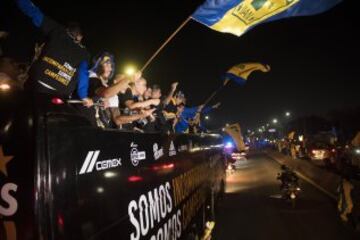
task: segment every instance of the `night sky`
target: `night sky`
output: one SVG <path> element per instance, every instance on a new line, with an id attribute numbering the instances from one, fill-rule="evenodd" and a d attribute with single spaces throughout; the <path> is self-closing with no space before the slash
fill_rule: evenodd
<path id="1" fill-rule="evenodd" d="M 263 125 L 274 117 L 282 117 L 285 111 L 290 111 L 299 116 L 309 114 L 323 114 L 332 109 L 360 106 L 358 82 L 359 27 L 355 23 L 355 0 L 347 0 L 327 13 L 315 16 L 287 19 L 258 26 L 241 37 L 216 32 L 194 21 L 190 22 L 155 60 L 144 73 L 150 84 L 161 84 L 165 93 L 172 81 L 180 81 L 180 88 L 188 97 L 189 105 L 199 105 L 215 90 L 222 85 L 220 76 L 233 65 L 245 62 L 261 62 L 271 65 L 272 71 L 265 74 L 260 72 L 252 75 L 245 87 L 240 87 L 233 83 L 226 87 L 213 102 L 222 101 L 222 107 L 210 114 L 212 124 L 217 127 L 227 122 L 240 122 L 243 128 L 251 128 Z M 61 23 L 75 20 L 81 23 L 86 35 L 85 44 L 93 56 L 106 49 L 116 55 L 118 71 L 122 71 L 125 65 L 132 63 L 140 68 L 152 54 L 162 43 L 203 1 L 199 0 L 138 1 L 134 0 L 110 1 L 52 1 L 39 0 L 34 2 L 49 16 Z M 40 34 L 32 26 L 29 20 L 20 13 L 11 0 L 1 0 L 1 28 L 10 32 L 11 36 L 5 50 L 11 55 L 22 61 L 30 59 L 35 42 L 41 39 Z"/>

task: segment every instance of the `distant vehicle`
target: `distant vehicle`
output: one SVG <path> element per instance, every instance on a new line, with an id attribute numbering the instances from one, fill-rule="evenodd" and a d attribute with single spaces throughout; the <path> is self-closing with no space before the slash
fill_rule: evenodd
<path id="1" fill-rule="evenodd" d="M 337 151 L 336 147 L 329 144 L 320 142 L 317 142 L 312 144 L 308 145 L 307 150 L 307 155 L 316 165 L 325 166 L 330 166 L 335 164 L 336 163 Z"/>
<path id="2" fill-rule="evenodd" d="M 246 155 L 247 157 L 247 153 L 245 152 L 233 152 L 231 155 L 232 160 L 236 160 L 234 161 L 241 160 L 247 160 Z"/>
<path id="3" fill-rule="evenodd" d="M 235 170 L 239 169 L 244 165 L 244 161 L 247 161 L 247 156 L 246 152 L 237 152 L 232 154 L 232 159 L 236 161 L 231 165 L 233 165 Z"/>

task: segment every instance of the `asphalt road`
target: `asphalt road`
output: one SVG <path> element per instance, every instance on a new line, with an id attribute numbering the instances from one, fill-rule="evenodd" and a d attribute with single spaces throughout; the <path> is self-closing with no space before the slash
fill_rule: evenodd
<path id="1" fill-rule="evenodd" d="M 356 234 L 349 226 L 343 224 L 339 219 L 337 215 L 335 203 L 325 195 L 309 184 L 300 180 L 302 191 L 294 209 L 286 200 L 279 198 L 279 182 L 275 179 L 280 169 L 279 164 L 265 155 L 259 154 L 255 154 L 242 164 L 241 168 L 231 175 L 227 176 L 227 182 L 225 198 L 221 201 L 216 218 L 216 229 L 214 235 L 215 240 L 267 240 L 271 239 L 282 240 L 340 240 L 355 239 L 360 240 L 360 236 Z"/>

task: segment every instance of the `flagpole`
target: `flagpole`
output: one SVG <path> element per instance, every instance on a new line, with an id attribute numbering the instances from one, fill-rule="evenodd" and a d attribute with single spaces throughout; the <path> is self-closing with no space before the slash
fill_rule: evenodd
<path id="1" fill-rule="evenodd" d="M 228 84 L 229 80 L 227 78 L 224 82 L 224 84 L 219 88 L 212 93 L 206 100 L 203 105 L 204 105 L 204 108 L 219 92 Z"/>
<path id="2" fill-rule="evenodd" d="M 143 72 L 153 60 L 161 51 L 176 35 L 191 19 L 190 15 L 168 38 L 161 46 L 152 56 L 145 64 L 140 71 Z"/>

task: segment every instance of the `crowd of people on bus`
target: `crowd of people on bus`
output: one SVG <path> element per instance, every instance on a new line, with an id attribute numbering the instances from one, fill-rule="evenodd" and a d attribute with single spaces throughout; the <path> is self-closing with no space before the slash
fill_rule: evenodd
<path id="1" fill-rule="evenodd" d="M 21 65 L 2 54 L 1 45 L 1 40 L 6 38 L 8 33 L 0 31 L 0 85 L 23 90 L 31 95 L 41 96 L 46 98 L 59 97 L 63 99 L 78 99 L 81 104 L 74 105 L 79 112 L 88 119 L 93 126 L 104 128 L 112 128 L 145 132 L 157 132 L 168 133 L 175 132 L 182 133 L 186 132 L 193 133 L 206 131 L 201 122 L 201 115 L 219 107 L 219 103 L 209 108 L 202 105 L 195 107 L 187 107 L 185 94 L 178 90 L 178 82 L 172 83 L 168 94 L 164 97 L 159 85 L 150 85 L 140 71 L 132 75 L 116 74 L 114 56 L 108 52 L 104 52 L 93 58 L 82 43 L 83 33 L 78 23 L 70 23 L 66 26 L 61 25 L 42 13 L 43 12 L 29 0 L 15 0 L 20 11 L 30 18 L 34 26 L 40 29 L 47 39 L 45 43 L 35 46 L 35 52 L 32 62 L 27 65 Z"/>

